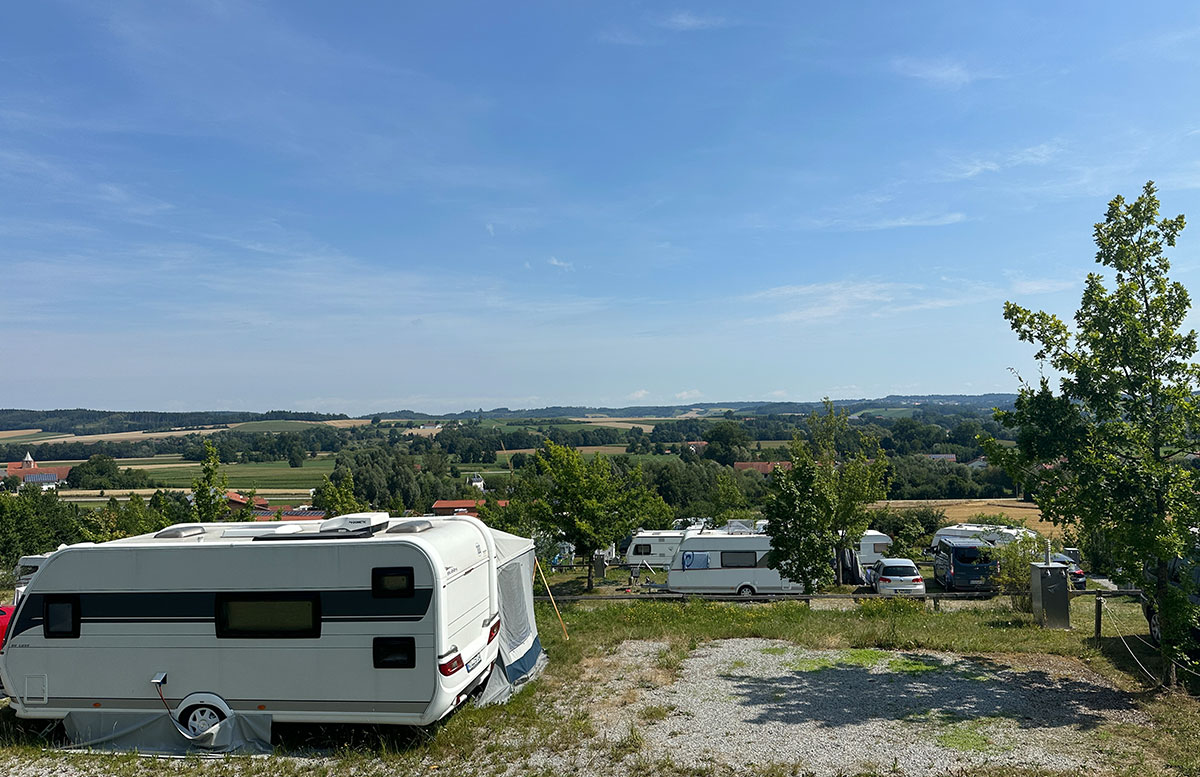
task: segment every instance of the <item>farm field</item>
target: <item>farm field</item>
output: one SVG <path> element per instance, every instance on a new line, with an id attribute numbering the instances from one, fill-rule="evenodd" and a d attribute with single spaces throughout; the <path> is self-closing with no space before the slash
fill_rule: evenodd
<path id="1" fill-rule="evenodd" d="M 306 459 L 302 468 L 293 468 L 285 461 L 221 465 L 221 471 L 228 476 L 230 488 L 239 489 L 256 488 L 292 488 L 305 490 L 318 486 L 323 476 L 332 474 L 335 460 L 331 457 Z M 190 489 L 192 480 L 200 473 L 200 465 L 197 461 L 184 464 L 151 469 L 152 478 L 170 488 Z"/>
<path id="2" fill-rule="evenodd" d="M 1001 514 L 1024 522 L 1027 527 L 1053 539 L 1062 539 L 1062 528 L 1042 519 L 1041 513 L 1036 504 L 1016 499 L 972 499 L 970 500 L 887 500 L 874 503 L 872 507 L 890 507 L 903 510 L 924 507 L 931 507 L 943 510 L 948 520 L 954 523 L 972 522 L 977 516 Z"/>

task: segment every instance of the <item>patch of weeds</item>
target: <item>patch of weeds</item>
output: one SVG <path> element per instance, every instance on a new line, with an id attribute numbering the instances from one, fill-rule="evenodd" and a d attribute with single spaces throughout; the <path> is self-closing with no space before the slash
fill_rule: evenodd
<path id="1" fill-rule="evenodd" d="M 641 709 L 638 715 L 643 721 L 650 722 L 656 722 L 661 721 L 668 717 L 676 708 L 674 705 L 650 705 Z"/>
<path id="2" fill-rule="evenodd" d="M 924 602 L 918 599 L 899 597 L 888 597 L 890 598 L 869 599 L 863 600 L 859 606 L 859 614 L 865 617 L 890 617 L 919 614 L 925 610 Z"/>
<path id="3" fill-rule="evenodd" d="M 870 668 L 879 665 L 888 659 L 888 653 L 881 650 L 870 648 L 859 648 L 845 651 L 839 661 L 839 663 L 859 667 Z"/>
<path id="4" fill-rule="evenodd" d="M 808 777 L 814 775 L 812 771 L 805 768 L 803 764 L 798 762 L 792 763 L 770 762 L 765 764 L 752 766 L 750 774 L 756 777 Z"/>
<path id="5" fill-rule="evenodd" d="M 630 755 L 640 752 L 645 747 L 645 739 L 637 728 L 631 725 L 628 734 L 624 737 L 612 744 L 610 749 L 611 757 L 615 760 L 621 760 Z"/>
<path id="6" fill-rule="evenodd" d="M 939 733 L 935 738 L 939 745 L 960 752 L 980 752 L 993 751 L 997 749 L 995 743 L 980 730 L 991 720 L 985 718 L 956 724 Z"/>
<path id="7" fill-rule="evenodd" d="M 744 668 L 748 666 L 747 661 L 738 660 L 734 660 L 730 665 L 730 670 L 736 670 Z"/>
<path id="8" fill-rule="evenodd" d="M 769 655 L 785 655 L 790 649 L 788 646 L 769 646 L 760 649 L 761 653 Z"/>
<path id="9" fill-rule="evenodd" d="M 888 664 L 888 669 L 893 672 L 910 675 L 919 675 L 944 669 L 945 665 L 937 659 L 929 657 L 904 655 L 891 658 Z"/>
<path id="10" fill-rule="evenodd" d="M 816 658 L 806 658 L 798 659 L 787 666 L 794 671 L 801 672 L 814 672 L 834 668 L 835 664 L 829 657 L 820 657 Z"/>

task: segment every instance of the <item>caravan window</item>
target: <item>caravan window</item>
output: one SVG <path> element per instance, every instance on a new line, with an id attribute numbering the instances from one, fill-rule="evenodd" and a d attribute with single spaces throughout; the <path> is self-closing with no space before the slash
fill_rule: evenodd
<path id="1" fill-rule="evenodd" d="M 43 636 L 48 639 L 69 638 L 78 638 L 80 634 L 80 622 L 79 599 L 76 595 L 46 596 L 43 607 Z"/>
<path id="2" fill-rule="evenodd" d="M 407 598 L 413 596 L 414 588 L 414 572 L 413 567 L 372 568 L 372 595 L 377 598 Z"/>
<path id="3" fill-rule="evenodd" d="M 264 593 L 218 594 L 216 602 L 216 630 L 218 638 L 260 638 L 279 639 L 320 637 L 320 601 L 318 593 Z"/>
<path id="4" fill-rule="evenodd" d="M 415 655 L 415 641 L 413 637 L 404 637 L 392 638 L 374 638 L 373 643 L 373 664 L 375 668 L 414 668 L 416 664 Z"/>
<path id="5" fill-rule="evenodd" d="M 721 551 L 721 566 L 725 568 L 744 568 L 755 567 L 757 563 L 757 553 L 754 551 Z"/>
<path id="6" fill-rule="evenodd" d="M 635 544 L 633 550 L 633 556 L 640 556 L 651 555 L 652 553 L 650 544 Z"/>

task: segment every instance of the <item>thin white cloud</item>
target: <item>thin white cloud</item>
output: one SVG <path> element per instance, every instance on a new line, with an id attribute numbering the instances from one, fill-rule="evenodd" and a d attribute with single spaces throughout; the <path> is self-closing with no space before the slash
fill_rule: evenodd
<path id="1" fill-rule="evenodd" d="M 702 396 L 702 392 L 697 389 L 691 389 L 682 391 L 675 394 L 675 398 L 680 400 L 687 401 L 699 398 Z"/>
<path id="2" fill-rule="evenodd" d="M 971 179 L 985 173 L 996 173 L 1019 166 L 1037 167 L 1049 164 L 1058 158 L 1063 150 L 1062 145 L 1056 142 L 1047 142 L 1002 153 L 958 159 L 954 160 L 949 167 L 938 176 L 939 180 L 954 181 Z"/>
<path id="3" fill-rule="evenodd" d="M 650 41 L 643 37 L 621 27 L 609 27 L 598 33 L 596 37 L 599 42 L 608 44 L 626 46 L 642 46 L 649 45 Z"/>
<path id="4" fill-rule="evenodd" d="M 573 263 L 568 262 L 558 259 L 557 257 L 551 256 L 547 263 L 554 267 L 569 271 L 573 269 Z"/>
<path id="5" fill-rule="evenodd" d="M 490 236 L 495 237 L 495 231 L 493 223 L 490 222 L 486 224 L 486 229 Z"/>
<path id="6" fill-rule="evenodd" d="M 1082 282 L 1078 279 L 1012 277 L 1010 281 L 1010 290 L 1012 294 L 1019 295 L 1046 294 L 1077 289 L 1082 290 Z"/>
<path id="7" fill-rule="evenodd" d="M 649 391 L 645 389 L 639 389 L 632 392 L 626 396 L 627 399 L 632 400 L 640 400 L 645 398 L 649 395 Z"/>
<path id="8" fill-rule="evenodd" d="M 992 74 L 970 70 L 962 63 L 946 59 L 938 59 L 896 58 L 891 63 L 893 71 L 902 76 L 915 79 L 940 88 L 958 89 L 980 79 L 998 77 Z"/>
<path id="9" fill-rule="evenodd" d="M 778 399 L 783 399 L 787 397 L 787 392 L 782 389 L 779 389 L 768 392 L 767 396 Z"/>
<path id="10" fill-rule="evenodd" d="M 899 228 L 945 226 L 959 223 L 966 220 L 965 214 L 958 212 L 951 212 L 887 218 L 860 223 L 852 228 L 863 231 L 869 231 Z"/>
<path id="11" fill-rule="evenodd" d="M 696 31 L 723 28 L 729 26 L 729 22 L 725 17 L 708 15 L 701 15 L 686 11 L 679 11 L 660 20 L 657 26 L 676 31 Z"/>

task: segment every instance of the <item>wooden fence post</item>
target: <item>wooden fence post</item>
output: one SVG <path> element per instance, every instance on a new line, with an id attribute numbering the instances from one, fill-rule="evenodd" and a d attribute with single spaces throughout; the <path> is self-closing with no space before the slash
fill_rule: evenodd
<path id="1" fill-rule="evenodd" d="M 1102 612 L 1103 598 L 1101 594 L 1097 593 L 1095 597 L 1094 634 L 1094 638 L 1098 647 L 1100 643 L 1102 622 Z"/>

